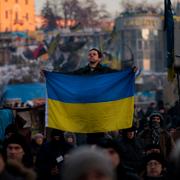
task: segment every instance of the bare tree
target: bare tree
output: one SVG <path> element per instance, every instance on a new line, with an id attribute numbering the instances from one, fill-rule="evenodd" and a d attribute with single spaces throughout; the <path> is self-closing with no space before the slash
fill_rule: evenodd
<path id="1" fill-rule="evenodd" d="M 50 5 L 48 0 L 47 0 L 44 7 L 43 8 L 41 12 L 42 15 L 44 19 L 43 26 L 44 29 L 48 31 L 51 30 L 55 29 L 57 28 L 57 24 L 56 22 L 57 18 L 53 11 L 52 7 Z"/>
<path id="2" fill-rule="evenodd" d="M 97 25 L 98 25 L 100 19 L 106 18 L 109 17 L 109 13 L 107 11 L 105 6 L 102 6 L 99 8 L 95 1 L 96 0 L 87 0 L 83 1 L 77 0 L 50 0 L 52 1 L 48 1 L 48 9 L 50 6 L 51 11 L 56 18 L 61 18 L 65 20 L 65 27 L 67 27 L 67 23 L 69 19 L 72 20 L 72 19 L 76 21 L 77 23 L 81 23 L 82 26 L 89 27 L 93 27 Z"/>

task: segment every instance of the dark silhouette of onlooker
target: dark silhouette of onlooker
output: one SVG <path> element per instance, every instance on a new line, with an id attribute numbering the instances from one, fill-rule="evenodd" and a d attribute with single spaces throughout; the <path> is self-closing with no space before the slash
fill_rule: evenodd
<path id="1" fill-rule="evenodd" d="M 69 151 L 73 147 L 65 141 L 64 137 L 64 133 L 62 131 L 55 129 L 54 128 L 51 132 L 51 139 L 44 144 L 43 145 L 37 156 L 36 163 L 36 170 L 38 175 L 38 179 L 43 180 L 45 179 L 50 180 L 60 179 L 60 174 L 63 161 L 64 161 L 64 157 Z"/>
<path id="2" fill-rule="evenodd" d="M 112 161 L 117 178 L 117 180 L 139 180 L 139 178 L 133 169 L 128 167 L 124 165 L 123 161 L 123 157 L 119 146 L 117 141 L 110 139 L 105 139 L 100 142 L 99 142 L 98 146 L 104 149 L 105 151 Z"/>
<path id="3" fill-rule="evenodd" d="M 134 127 L 123 130 L 122 135 L 122 137 L 120 141 L 119 140 L 119 145 L 121 150 L 121 154 L 123 158 L 124 162 L 124 164 L 132 168 L 138 172 L 139 172 L 142 165 L 143 155 L 143 147 L 140 139 L 136 137 L 136 128 L 133 126 Z"/>
<path id="4" fill-rule="evenodd" d="M 34 135 L 32 139 L 31 145 L 33 158 L 33 162 L 35 163 L 37 155 L 39 152 L 44 142 L 44 136 L 40 133 L 38 133 Z"/>

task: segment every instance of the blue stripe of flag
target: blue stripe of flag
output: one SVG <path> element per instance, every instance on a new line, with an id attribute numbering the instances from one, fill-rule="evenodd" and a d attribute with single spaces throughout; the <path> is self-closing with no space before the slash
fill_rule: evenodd
<path id="1" fill-rule="evenodd" d="M 83 76 L 75 75 L 70 75 L 52 72 L 49 72 L 45 71 L 47 91 L 48 95 L 48 98 L 55 100 L 56 100 L 67 103 L 90 103 L 107 102 L 111 101 L 118 100 L 129 97 L 134 96 L 134 74 L 131 69 L 127 69 L 127 70 L 111 73 L 98 75 L 87 75 Z"/>

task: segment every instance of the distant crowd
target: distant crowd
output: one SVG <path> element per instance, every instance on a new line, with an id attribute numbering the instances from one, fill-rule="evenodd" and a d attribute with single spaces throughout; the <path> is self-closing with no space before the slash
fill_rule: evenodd
<path id="1" fill-rule="evenodd" d="M 5 140 L 1 143 L 0 156 L 0 179 L 5 180 L 36 180 L 122 180 L 180 180 L 180 105 L 177 101 L 173 107 L 164 106 L 163 100 L 156 103 L 152 103 L 145 109 L 138 106 L 135 107 L 134 118 L 133 124 L 131 128 L 105 133 L 91 133 L 85 134 L 66 132 L 55 129 L 49 129 L 45 132 L 40 132 L 31 135 L 31 138 L 25 137 L 18 129 L 15 123 L 8 125 L 5 131 Z"/>

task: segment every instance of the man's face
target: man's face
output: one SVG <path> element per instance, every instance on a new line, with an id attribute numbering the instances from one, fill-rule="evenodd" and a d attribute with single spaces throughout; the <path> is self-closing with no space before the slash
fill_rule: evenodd
<path id="1" fill-rule="evenodd" d="M 22 145 L 16 144 L 9 144 L 7 147 L 7 158 L 10 159 L 16 160 L 20 162 L 22 162 L 23 157 L 24 155 L 24 151 L 22 147 L 20 146 Z"/>
<path id="2" fill-rule="evenodd" d="M 127 138 L 129 139 L 133 139 L 135 135 L 135 132 L 134 131 L 131 131 L 127 132 Z"/>
<path id="3" fill-rule="evenodd" d="M 148 162 L 146 167 L 147 171 L 147 176 L 156 177 L 160 176 L 162 172 L 163 169 L 161 164 L 157 161 L 156 160 L 152 160 Z"/>
<path id="4" fill-rule="evenodd" d="M 100 61 L 102 59 L 100 59 L 97 51 L 95 50 L 91 50 L 90 52 L 89 50 L 88 57 L 89 65 L 93 67 L 97 67 L 96 66 Z"/>
<path id="5" fill-rule="evenodd" d="M 67 140 L 68 143 L 73 143 L 74 141 L 72 137 L 68 137 Z"/>
<path id="6" fill-rule="evenodd" d="M 39 137 L 35 140 L 38 145 L 42 145 L 43 143 L 43 138 Z"/>
<path id="7" fill-rule="evenodd" d="M 152 117 L 152 122 L 160 123 L 161 120 L 159 116 L 156 116 Z"/>

